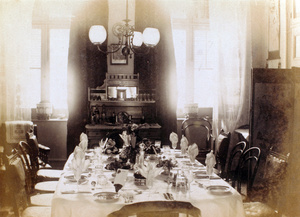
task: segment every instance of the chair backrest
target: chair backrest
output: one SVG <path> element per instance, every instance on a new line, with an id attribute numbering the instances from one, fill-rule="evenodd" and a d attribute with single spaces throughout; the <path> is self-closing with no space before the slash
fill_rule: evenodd
<path id="1" fill-rule="evenodd" d="M 133 216 L 140 217 L 165 217 L 184 216 L 197 217 L 201 217 L 201 213 L 200 209 L 196 208 L 192 204 L 188 202 L 174 201 L 153 201 L 149 202 L 143 202 L 127 205 L 122 208 L 119 210 L 108 215 L 108 217 L 128 217 L 130 216 L 135 217 Z"/>
<path id="2" fill-rule="evenodd" d="M 246 169 L 247 173 L 247 192 L 249 192 L 252 188 L 259 165 L 261 152 L 260 148 L 256 147 L 252 147 L 248 149 L 242 154 L 241 159 L 239 163 L 238 168 L 237 188 L 238 192 L 241 192 L 241 188 L 242 180 L 246 177 L 243 177 L 243 173 Z"/>
<path id="3" fill-rule="evenodd" d="M 236 179 L 236 177 L 234 177 L 235 174 L 242 155 L 246 148 L 246 142 L 242 141 L 240 142 L 239 142 L 231 149 L 228 163 L 227 168 L 226 176 L 226 180 L 228 181 L 231 179 Z"/>
<path id="4" fill-rule="evenodd" d="M 7 176 L 6 175 L 7 180 L 6 180 L 13 206 L 15 216 L 19 217 L 24 209 L 29 206 L 29 196 L 26 191 L 26 179 L 25 170 L 21 157 L 17 154 L 14 154 L 7 156 L 6 172 Z"/>
<path id="5" fill-rule="evenodd" d="M 34 157 L 33 156 L 31 148 L 28 144 L 28 143 L 24 141 L 20 141 L 17 148 L 20 156 L 21 156 L 23 162 L 25 167 L 25 171 L 27 179 L 26 180 L 28 188 L 28 192 L 30 193 L 32 192 L 37 181 L 37 172 L 38 168 L 35 161 L 37 160 L 32 158 Z"/>
<path id="6" fill-rule="evenodd" d="M 212 140 L 211 133 L 211 125 L 208 121 L 201 118 L 202 119 L 194 119 L 190 118 L 192 119 L 187 119 L 183 121 L 181 127 L 182 135 L 184 135 L 187 139 L 190 145 L 194 143 L 198 144 L 199 151 L 203 150 L 208 151 L 206 150 L 210 151 L 211 147 L 211 138 Z"/>
<path id="7" fill-rule="evenodd" d="M 284 197 L 285 191 L 285 185 L 288 183 L 285 183 L 286 176 L 288 164 L 288 161 L 290 153 L 286 154 L 286 155 L 279 153 L 275 152 L 271 150 L 268 154 L 266 158 L 266 161 L 264 167 L 264 174 L 263 176 L 264 188 L 266 191 L 266 195 L 265 193 L 264 197 L 268 205 L 277 210 L 283 210 L 285 204 L 283 200 L 284 200 L 285 196 Z"/>
<path id="8" fill-rule="evenodd" d="M 226 163 L 228 152 L 231 137 L 231 133 L 229 132 L 225 133 L 223 129 L 222 129 L 219 134 L 215 141 L 215 152 L 217 164 L 217 168 L 218 170 L 219 168 L 221 177 L 223 177 L 224 176 Z"/>

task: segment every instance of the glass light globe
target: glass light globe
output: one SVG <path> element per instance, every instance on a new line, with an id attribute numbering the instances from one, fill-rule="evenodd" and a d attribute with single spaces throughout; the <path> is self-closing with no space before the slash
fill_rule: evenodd
<path id="1" fill-rule="evenodd" d="M 135 46 L 140 47 L 142 45 L 143 41 L 143 36 L 141 32 L 134 31 L 133 44 Z"/>
<path id="2" fill-rule="evenodd" d="M 160 34 L 158 29 L 154 28 L 146 28 L 143 32 L 143 37 L 144 43 L 146 46 L 153 47 L 157 45 L 160 39 Z"/>
<path id="3" fill-rule="evenodd" d="M 94 25 L 93 27 L 92 25 L 89 31 L 89 37 L 90 41 L 94 44 L 101 44 L 106 40 L 107 34 L 106 30 L 105 30 L 104 26 L 100 25 Z"/>

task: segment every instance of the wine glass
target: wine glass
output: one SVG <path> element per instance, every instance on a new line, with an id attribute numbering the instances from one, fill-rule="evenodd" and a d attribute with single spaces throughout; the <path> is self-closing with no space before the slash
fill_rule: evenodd
<path id="1" fill-rule="evenodd" d="M 194 166 L 197 164 L 195 164 L 196 156 L 192 153 L 190 153 L 189 156 L 190 161 L 193 167 Z"/>
<path id="2" fill-rule="evenodd" d="M 74 170 L 74 178 L 76 181 L 77 188 L 77 192 L 79 192 L 80 179 L 81 179 L 82 170 L 79 166 L 78 168 Z"/>
<path id="3" fill-rule="evenodd" d="M 208 176 L 209 182 L 209 186 L 210 184 L 210 177 L 212 176 L 213 172 L 213 167 L 212 167 L 208 165 L 206 167 L 206 172 Z"/>
<path id="4" fill-rule="evenodd" d="M 185 169 L 184 172 L 184 174 L 187 180 L 188 190 L 190 194 L 190 188 L 191 184 L 194 180 L 194 176 L 193 171 L 189 169 Z"/>
<path id="5" fill-rule="evenodd" d="M 174 156 L 175 154 L 175 150 L 177 147 L 177 143 L 173 142 L 172 141 L 172 145 Z"/>

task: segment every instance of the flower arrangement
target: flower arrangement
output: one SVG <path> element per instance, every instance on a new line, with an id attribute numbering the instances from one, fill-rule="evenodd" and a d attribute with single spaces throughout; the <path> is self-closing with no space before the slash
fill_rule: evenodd
<path id="1" fill-rule="evenodd" d="M 177 162 L 176 159 L 173 158 L 167 159 L 166 156 L 161 156 L 163 157 L 159 159 L 159 164 L 158 162 L 157 167 L 161 167 L 166 171 L 164 172 L 170 173 L 170 170 L 175 167 L 177 166 Z"/>

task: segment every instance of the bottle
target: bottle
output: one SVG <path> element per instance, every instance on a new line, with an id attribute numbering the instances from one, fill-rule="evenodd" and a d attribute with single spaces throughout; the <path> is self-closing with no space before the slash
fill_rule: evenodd
<path id="1" fill-rule="evenodd" d="M 141 124 L 144 124 L 145 122 L 145 117 L 146 116 L 142 115 L 141 120 Z"/>
<path id="2" fill-rule="evenodd" d="M 100 122 L 100 112 L 98 108 L 98 106 L 96 106 L 96 108 L 94 112 L 94 118 L 95 122 L 94 120 L 95 124 L 99 124 Z"/>
<path id="3" fill-rule="evenodd" d="M 102 106 L 101 119 L 102 123 L 105 123 L 106 119 L 106 110 L 105 105 Z"/>
<path id="4" fill-rule="evenodd" d="M 116 123 L 116 117 L 115 112 L 112 112 L 112 116 L 111 121 L 113 124 Z"/>

